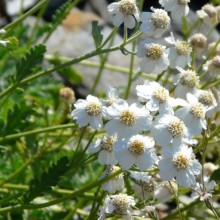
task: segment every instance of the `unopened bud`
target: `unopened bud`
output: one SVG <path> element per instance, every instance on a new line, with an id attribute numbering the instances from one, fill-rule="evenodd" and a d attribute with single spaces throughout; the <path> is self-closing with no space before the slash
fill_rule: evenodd
<path id="1" fill-rule="evenodd" d="M 60 96 L 63 102 L 70 104 L 73 104 L 75 101 L 75 94 L 73 90 L 70 88 L 67 87 L 60 89 Z"/>

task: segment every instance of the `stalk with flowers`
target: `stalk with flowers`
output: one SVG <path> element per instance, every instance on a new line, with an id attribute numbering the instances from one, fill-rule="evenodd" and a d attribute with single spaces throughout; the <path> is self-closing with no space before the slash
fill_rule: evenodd
<path id="1" fill-rule="evenodd" d="M 61 219 L 165 219 L 220 219 L 219 196 L 219 151 L 218 147 L 220 130 L 219 115 L 219 71 L 220 65 L 219 40 L 210 43 L 210 37 L 220 19 L 220 6 L 206 4 L 197 13 L 197 21 L 188 21 L 190 0 L 159 0 L 160 8 L 151 8 L 151 12 L 141 11 L 142 1 L 122 0 L 108 5 L 108 12 L 112 15 L 114 28 L 107 38 L 103 40 L 101 29 L 96 21 L 92 23 L 92 32 L 96 49 L 89 53 L 74 59 L 44 55 L 46 49 L 41 45 L 31 49 L 28 57 L 15 64 L 17 72 L 10 81 L 6 76 L 0 96 L 4 112 L 2 136 L 0 140 L 2 144 L 2 153 L 7 165 L 11 167 L 0 179 L 0 186 L 6 198 L 2 196 L 0 212 L 3 216 L 24 216 L 28 218 L 50 219 L 57 217 Z M 127 71 L 128 79 L 127 87 L 120 91 L 112 85 L 107 86 L 105 95 L 101 97 L 95 91 L 100 78 L 98 74 L 91 93 L 84 99 L 75 100 L 74 92 L 69 88 L 60 89 L 60 99 L 48 104 L 44 110 L 41 105 L 47 97 L 36 99 L 37 85 L 48 85 L 48 74 L 66 68 L 95 56 L 102 57 L 106 54 L 120 49 L 122 56 L 131 56 L 130 66 Z M 15 39 L 9 36 L 20 19 L 2 29 L 0 33 L 2 37 L 0 43 L 4 49 L 5 60 L 10 59 L 10 53 L 16 53 Z M 123 38 L 121 44 L 113 46 L 111 41 L 120 26 L 124 26 Z M 183 24 L 183 37 L 177 37 L 172 31 L 173 21 Z M 14 114 L 18 107 L 13 102 L 17 97 L 23 103 L 25 111 L 19 117 Z M 24 125 L 15 125 L 16 129 L 12 129 L 9 122 L 9 116 L 18 117 Z M 134 56 L 140 57 L 140 65 L 135 78 L 133 62 Z M 40 67 L 43 59 L 55 64 L 45 70 Z M 133 88 L 133 81 L 139 77 L 145 78 L 142 84 Z M 136 90 L 136 99 L 132 102 L 129 96 L 132 90 Z M 206 33 L 201 33 L 201 28 L 205 24 L 211 29 Z M 100 68 L 107 68 L 107 55 L 106 60 L 100 64 Z M 61 86 L 56 82 L 51 88 L 55 91 Z M 25 130 L 31 123 L 37 128 L 32 130 Z M 132 44 L 132 52 L 126 48 L 128 44 Z M 30 115 L 31 120 L 25 118 L 26 113 Z M 42 128 L 36 127 L 46 123 L 46 127 Z M 46 1 L 42 1 L 36 8 L 40 7 Z M 133 30 L 132 34 L 128 34 L 128 29 Z M 35 100 L 37 104 L 31 110 Z M 112 71 L 117 68 L 109 66 Z M 23 71 L 19 76 L 18 69 Z M 11 151 L 15 145 L 15 153 Z M 17 159 L 19 165 L 14 165 Z M 51 93 L 46 89 L 45 94 Z M 20 162 L 25 158 L 25 163 Z M 195 27 L 199 22 L 199 28 Z M 59 64 L 55 63 L 58 58 Z"/>

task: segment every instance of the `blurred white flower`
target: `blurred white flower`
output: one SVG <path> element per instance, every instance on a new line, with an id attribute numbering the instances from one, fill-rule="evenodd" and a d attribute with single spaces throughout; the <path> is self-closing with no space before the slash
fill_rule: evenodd
<path id="1" fill-rule="evenodd" d="M 119 27 L 123 22 L 124 24 L 127 28 L 132 29 L 134 28 L 136 24 L 136 19 L 138 22 L 139 18 L 139 14 L 138 9 L 136 5 L 136 0 L 120 0 L 122 1 L 112 3 L 109 5 L 108 6 L 108 12 L 113 15 L 113 23 L 114 25 Z"/>
<path id="2" fill-rule="evenodd" d="M 107 196 L 105 200 L 104 204 L 105 205 L 100 208 L 100 218 L 99 216 L 98 220 L 103 220 L 107 214 L 114 214 L 121 215 L 122 218 L 126 220 L 131 220 L 133 219 L 132 215 L 131 215 L 133 211 L 131 207 L 135 205 L 135 202 L 133 197 L 129 196 L 126 194 L 119 194 L 117 195 Z"/>
<path id="3" fill-rule="evenodd" d="M 104 191 L 108 191 L 109 193 L 113 194 L 117 191 L 121 191 L 124 187 L 124 182 L 123 175 L 122 173 L 114 177 L 102 184 L 102 188 Z M 106 169 L 101 177 L 101 178 L 105 178 L 105 177 L 110 175 L 120 170 L 120 167 L 116 166 L 107 166 Z"/>
<path id="4" fill-rule="evenodd" d="M 143 33 L 147 33 L 148 34 L 152 36 L 150 37 L 160 38 L 166 30 L 167 31 L 170 27 L 170 18 L 165 10 L 161 9 L 156 9 L 152 7 L 151 10 L 154 12 L 142 12 L 140 18 L 140 19 L 143 23 L 141 24 L 140 29 Z"/>
<path id="5" fill-rule="evenodd" d="M 205 117 L 205 116 L 207 109 L 201 102 L 199 102 L 197 97 L 189 93 L 188 92 L 187 97 L 188 102 L 185 103 L 185 106 L 176 110 L 175 115 L 181 119 L 185 124 L 188 129 L 189 133 L 195 135 L 200 135 L 202 131 L 202 129 L 207 129 L 207 123 Z"/>
<path id="6" fill-rule="evenodd" d="M 131 178 L 134 179 L 135 182 L 134 182 L 132 187 L 134 191 L 138 198 L 143 200 L 146 201 L 154 191 L 155 185 L 155 183 L 152 177 L 150 176 L 145 172 L 140 172 L 132 171 L 131 174 Z"/>
<path id="7" fill-rule="evenodd" d="M 185 70 L 181 68 L 177 67 L 177 69 L 180 73 L 174 76 L 173 79 L 174 84 L 177 85 L 174 91 L 175 96 L 179 98 L 186 99 L 186 97 L 187 93 L 196 94 L 198 85 L 199 85 L 199 77 L 198 77 L 196 72 L 192 70 Z"/>
<path id="8" fill-rule="evenodd" d="M 98 159 L 98 160 L 100 164 L 113 165 L 117 164 L 118 161 L 117 160 L 115 157 L 115 155 L 113 149 L 116 140 L 117 139 L 112 136 L 111 136 L 106 135 L 101 138 L 97 139 L 95 142 L 91 143 L 88 149 L 88 151 L 92 153 L 96 153 L 99 152 Z"/>
<path id="9" fill-rule="evenodd" d="M 171 32 L 171 36 L 164 39 L 170 44 L 174 46 L 168 49 L 169 53 L 168 57 L 170 62 L 170 63 L 169 67 L 175 69 L 173 68 L 179 67 L 184 68 L 186 65 L 191 66 L 191 59 L 192 61 L 191 55 L 192 49 L 190 45 L 187 41 L 179 40 L 175 40 L 173 35 Z"/>
<path id="10" fill-rule="evenodd" d="M 172 110 L 172 108 L 176 106 L 176 100 L 173 98 L 169 96 L 169 91 L 158 83 L 153 81 L 145 80 L 144 84 L 142 85 L 137 85 L 136 89 L 138 98 L 139 97 L 140 102 L 146 102 L 146 106 L 151 112 L 155 112 L 159 111 L 160 114 L 162 114 L 168 111 L 168 112 Z"/>
<path id="11" fill-rule="evenodd" d="M 194 51 L 199 54 L 206 48 L 207 44 L 207 40 L 206 36 L 205 36 L 201 33 L 196 33 L 190 37 L 189 42 L 191 45 Z"/>
<path id="12" fill-rule="evenodd" d="M 80 127 L 82 127 L 88 125 L 89 125 L 94 129 L 99 129 L 103 126 L 102 115 L 103 111 L 102 104 L 97 97 L 90 95 L 88 95 L 86 99 L 86 100 L 81 99 L 77 100 L 75 104 L 74 103 L 75 108 L 72 112 L 71 114 L 74 120 L 75 119 L 77 123 Z"/>
<path id="13" fill-rule="evenodd" d="M 123 169 L 128 170 L 135 164 L 142 171 L 151 167 L 158 159 L 156 154 L 155 153 L 153 148 L 155 144 L 154 140 L 150 137 L 139 135 L 134 135 L 127 141 L 121 140 L 123 141 L 118 141 L 115 143 L 115 147 L 114 149 L 116 158 L 118 159 L 120 165 Z"/>
<path id="14" fill-rule="evenodd" d="M 168 49 L 166 49 L 166 47 L 154 42 L 154 40 L 152 39 L 148 39 L 146 40 L 140 41 L 140 42 L 137 48 L 137 56 L 141 58 L 142 58 L 142 60 L 140 66 L 141 71 L 142 71 L 146 73 L 152 73 L 159 74 L 163 71 L 167 69 L 170 63 L 169 64 L 168 53 Z"/>
<path id="15" fill-rule="evenodd" d="M 192 192 L 191 197 L 195 199 L 199 197 L 201 201 L 203 201 L 208 197 L 212 197 L 212 196 L 211 192 L 212 193 L 215 186 L 217 185 L 215 181 L 213 180 L 209 181 L 210 179 L 210 177 L 206 176 L 204 176 L 203 179 L 204 180 L 200 183 L 197 182 L 195 186 L 192 187 L 193 191 L 193 194 Z"/>
<path id="16" fill-rule="evenodd" d="M 142 131 L 149 130 L 151 125 L 152 117 L 149 112 L 146 108 L 139 104 L 133 103 L 133 104 L 129 106 L 127 102 L 123 100 L 118 103 L 114 103 L 109 107 L 107 109 L 108 118 L 112 118 L 106 123 L 105 128 L 106 130 L 109 135 L 117 136 L 118 139 L 129 138 L 133 135 L 137 134 Z"/>
<path id="17" fill-rule="evenodd" d="M 218 20 L 218 13 L 217 8 L 210 4 L 205 4 L 201 9 L 196 12 L 199 18 L 202 20 L 207 24 L 211 26 L 213 26 L 217 25 L 219 21 Z"/>
<path id="18" fill-rule="evenodd" d="M 156 186 L 156 188 L 154 192 L 154 198 L 160 201 L 161 202 L 166 202 L 171 199 L 171 197 L 177 193 L 178 189 L 176 182 L 177 181 L 172 180 L 170 181 L 164 181 L 160 183 Z"/>
<path id="19" fill-rule="evenodd" d="M 171 180 L 172 180 L 175 176 L 177 181 L 178 185 L 183 186 L 187 186 L 187 187 L 195 185 L 196 181 L 195 175 L 199 175 L 201 171 L 201 165 L 195 158 L 192 148 L 187 148 L 189 147 L 185 145 L 181 145 L 179 148 L 175 147 L 163 147 L 161 160 L 159 162 L 158 166 L 161 179 L 166 181 Z"/>
<path id="20" fill-rule="evenodd" d="M 189 12 L 189 8 L 188 3 L 191 1 L 189 0 L 159 0 L 159 2 L 163 8 L 167 11 L 171 12 L 171 16 L 174 21 L 181 22 L 181 20 L 183 16 L 187 16 Z"/>
<path id="21" fill-rule="evenodd" d="M 212 58 L 213 59 L 207 61 L 204 65 L 205 71 L 206 69 L 215 77 L 220 75 L 219 72 L 220 74 L 220 55 L 216 55 L 216 56 Z"/>

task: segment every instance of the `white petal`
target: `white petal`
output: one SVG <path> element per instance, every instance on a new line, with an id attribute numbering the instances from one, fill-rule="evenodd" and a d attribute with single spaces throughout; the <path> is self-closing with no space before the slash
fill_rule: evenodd
<path id="1" fill-rule="evenodd" d="M 116 158 L 118 159 L 120 165 L 123 169 L 128 170 L 133 166 L 135 162 L 135 158 L 130 152 L 126 151 L 121 151 L 116 154 Z"/>
<path id="2" fill-rule="evenodd" d="M 123 14 L 119 12 L 117 14 L 113 16 L 113 24 L 118 27 L 122 24 L 124 20 L 123 21 L 124 17 L 123 19 Z"/>
<path id="3" fill-rule="evenodd" d="M 133 16 L 129 15 L 130 16 L 126 16 L 124 19 L 124 23 L 127 28 L 132 29 L 135 27 L 136 23 L 135 18 Z"/>
<path id="4" fill-rule="evenodd" d="M 176 176 L 176 171 L 173 166 L 172 161 L 169 160 L 171 159 L 162 159 L 164 160 L 160 160 L 158 164 L 158 168 L 160 169 L 160 177 L 164 180 L 170 180 Z"/>

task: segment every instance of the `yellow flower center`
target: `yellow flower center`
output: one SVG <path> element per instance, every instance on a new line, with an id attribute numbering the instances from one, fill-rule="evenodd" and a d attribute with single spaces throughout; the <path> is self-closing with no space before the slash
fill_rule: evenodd
<path id="1" fill-rule="evenodd" d="M 211 62 L 214 67 L 219 68 L 220 68 L 220 56 L 215 56 L 212 60 L 212 62 Z"/>
<path id="2" fill-rule="evenodd" d="M 116 213 L 121 213 L 119 214 L 126 212 L 129 206 L 129 201 L 126 195 L 120 194 L 116 196 L 115 196 L 112 201 L 113 205 L 115 208 Z"/>
<path id="3" fill-rule="evenodd" d="M 180 82 L 181 84 L 189 87 L 189 88 L 193 88 L 197 86 L 199 82 L 199 79 L 195 72 L 190 70 L 188 70 L 186 71 L 182 73 L 181 72 Z"/>
<path id="4" fill-rule="evenodd" d="M 133 154 L 136 156 L 138 156 L 142 154 L 143 154 L 145 146 L 144 148 L 144 142 L 140 140 L 134 140 L 130 142 L 129 145 L 128 150 Z"/>
<path id="5" fill-rule="evenodd" d="M 119 2 L 119 9 L 123 14 L 127 15 L 131 15 L 135 14 L 136 9 L 135 4 L 128 0 L 123 0 Z"/>
<path id="6" fill-rule="evenodd" d="M 163 47 L 162 49 L 161 45 L 152 43 L 153 44 L 151 44 L 146 48 L 146 52 L 145 56 L 150 59 L 153 60 L 157 60 L 161 58 L 163 53 Z"/>
<path id="7" fill-rule="evenodd" d="M 200 119 L 200 118 L 204 118 L 205 117 L 205 113 L 203 105 L 199 102 L 191 106 L 190 111 L 192 115 Z"/>
<path id="8" fill-rule="evenodd" d="M 202 9 L 203 11 L 207 13 L 209 17 L 216 17 L 217 16 L 217 12 L 216 8 L 212 5 L 211 4 L 207 4 L 203 6 Z"/>
<path id="9" fill-rule="evenodd" d="M 173 136 L 180 136 L 184 134 L 184 130 L 185 126 L 183 122 L 184 121 L 182 121 L 179 119 L 175 117 L 168 125 L 168 129 L 169 131 L 172 135 Z"/>
<path id="10" fill-rule="evenodd" d="M 91 102 L 89 103 L 88 103 L 85 109 L 88 114 L 88 115 L 92 116 L 96 116 L 100 114 L 101 112 L 101 104 L 97 102 Z"/>
<path id="11" fill-rule="evenodd" d="M 152 14 L 151 19 L 155 27 L 159 29 L 167 29 L 169 27 L 170 23 L 170 19 L 166 11 L 162 9 L 155 9 L 155 12 Z"/>
<path id="12" fill-rule="evenodd" d="M 207 39 L 203 34 L 199 33 L 196 34 L 195 34 L 190 38 L 190 42 L 193 47 L 198 48 L 204 49 L 205 48 L 207 43 Z"/>
<path id="13" fill-rule="evenodd" d="M 210 91 L 205 91 L 201 94 L 200 94 L 199 98 L 199 102 L 200 102 L 205 105 L 209 106 L 213 104 L 214 102 L 214 98 L 215 100 L 213 93 Z"/>
<path id="14" fill-rule="evenodd" d="M 136 117 L 135 117 L 134 113 L 128 110 L 123 110 L 125 111 L 122 111 L 120 118 L 121 119 L 119 119 L 121 123 L 127 126 L 132 126 L 134 125 L 136 121 Z"/>
<path id="15" fill-rule="evenodd" d="M 190 55 L 190 54 L 192 50 L 192 48 L 191 48 L 189 43 L 185 41 L 181 41 L 177 40 L 176 45 L 176 50 L 178 55 L 181 55 L 186 56 Z"/>
<path id="16" fill-rule="evenodd" d="M 115 141 L 115 138 L 111 136 L 104 136 L 101 141 L 100 146 L 101 149 L 104 150 L 109 151 L 107 152 L 112 152 Z"/>
<path id="17" fill-rule="evenodd" d="M 190 160 L 187 156 L 182 153 L 177 152 L 179 153 L 174 154 L 173 161 L 173 163 L 177 169 L 184 169 L 188 168 L 188 167 L 190 164 Z"/>
<path id="18" fill-rule="evenodd" d="M 169 95 L 168 89 L 167 91 L 164 87 L 159 87 L 153 91 L 153 96 L 161 103 L 162 103 L 168 99 Z"/>

